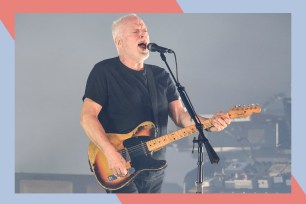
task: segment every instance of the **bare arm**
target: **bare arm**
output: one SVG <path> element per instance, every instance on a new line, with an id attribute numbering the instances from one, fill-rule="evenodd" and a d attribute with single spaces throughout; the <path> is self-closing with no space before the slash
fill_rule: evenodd
<path id="1" fill-rule="evenodd" d="M 176 100 L 169 103 L 169 114 L 172 119 L 177 126 L 182 127 L 186 127 L 191 125 L 195 123 L 194 122 L 187 111 L 183 106 L 182 102 L 180 100 Z M 220 112 L 215 114 L 214 115 L 214 116 L 210 119 L 213 125 L 214 126 L 208 129 L 210 131 L 220 131 L 227 127 L 228 124 L 230 124 L 230 120 L 228 114 Z M 208 119 L 198 115 L 198 116 L 201 120 L 206 120 Z"/>
<path id="2" fill-rule="evenodd" d="M 85 132 L 91 141 L 97 145 L 99 149 L 103 152 L 106 157 L 108 161 L 109 168 L 112 169 L 113 173 L 122 176 L 127 174 L 126 164 L 124 158 L 121 156 L 110 142 L 106 135 L 105 131 L 98 119 L 98 115 L 102 109 L 101 105 L 88 98 L 87 97 L 84 101 L 82 108 L 80 122 Z"/>

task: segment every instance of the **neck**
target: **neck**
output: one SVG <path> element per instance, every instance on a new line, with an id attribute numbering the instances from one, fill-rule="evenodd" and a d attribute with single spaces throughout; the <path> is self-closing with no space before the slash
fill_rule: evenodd
<path id="1" fill-rule="evenodd" d="M 133 60 L 126 58 L 122 56 L 119 56 L 120 61 L 126 66 L 131 69 L 136 70 L 136 71 L 143 70 L 144 65 L 144 61 L 142 60 Z"/>

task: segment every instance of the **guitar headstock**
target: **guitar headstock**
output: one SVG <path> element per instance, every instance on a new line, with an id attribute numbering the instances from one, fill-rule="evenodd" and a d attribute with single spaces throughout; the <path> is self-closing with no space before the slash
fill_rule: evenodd
<path id="1" fill-rule="evenodd" d="M 241 105 L 236 106 L 228 111 L 229 117 L 232 118 L 245 118 L 250 116 L 254 113 L 260 113 L 261 111 L 261 107 L 258 105 L 252 104 L 250 105 L 245 105 L 241 106 Z"/>

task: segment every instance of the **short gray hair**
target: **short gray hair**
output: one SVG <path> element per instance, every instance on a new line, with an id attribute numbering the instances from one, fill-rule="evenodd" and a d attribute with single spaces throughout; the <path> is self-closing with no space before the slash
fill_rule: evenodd
<path id="1" fill-rule="evenodd" d="M 114 21 L 113 20 L 112 27 L 112 34 L 114 41 L 115 39 L 118 35 L 120 33 L 120 29 L 119 29 L 121 24 L 126 20 L 132 17 L 134 17 L 141 18 L 134 13 L 132 13 L 121 17 L 118 19 Z"/>

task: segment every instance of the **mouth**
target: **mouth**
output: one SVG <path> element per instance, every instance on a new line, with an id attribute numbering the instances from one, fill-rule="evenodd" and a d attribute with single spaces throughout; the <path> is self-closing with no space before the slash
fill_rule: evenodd
<path id="1" fill-rule="evenodd" d="M 142 42 L 138 44 L 138 48 L 139 46 L 141 49 L 146 50 L 147 48 L 147 43 L 146 42 Z"/>

